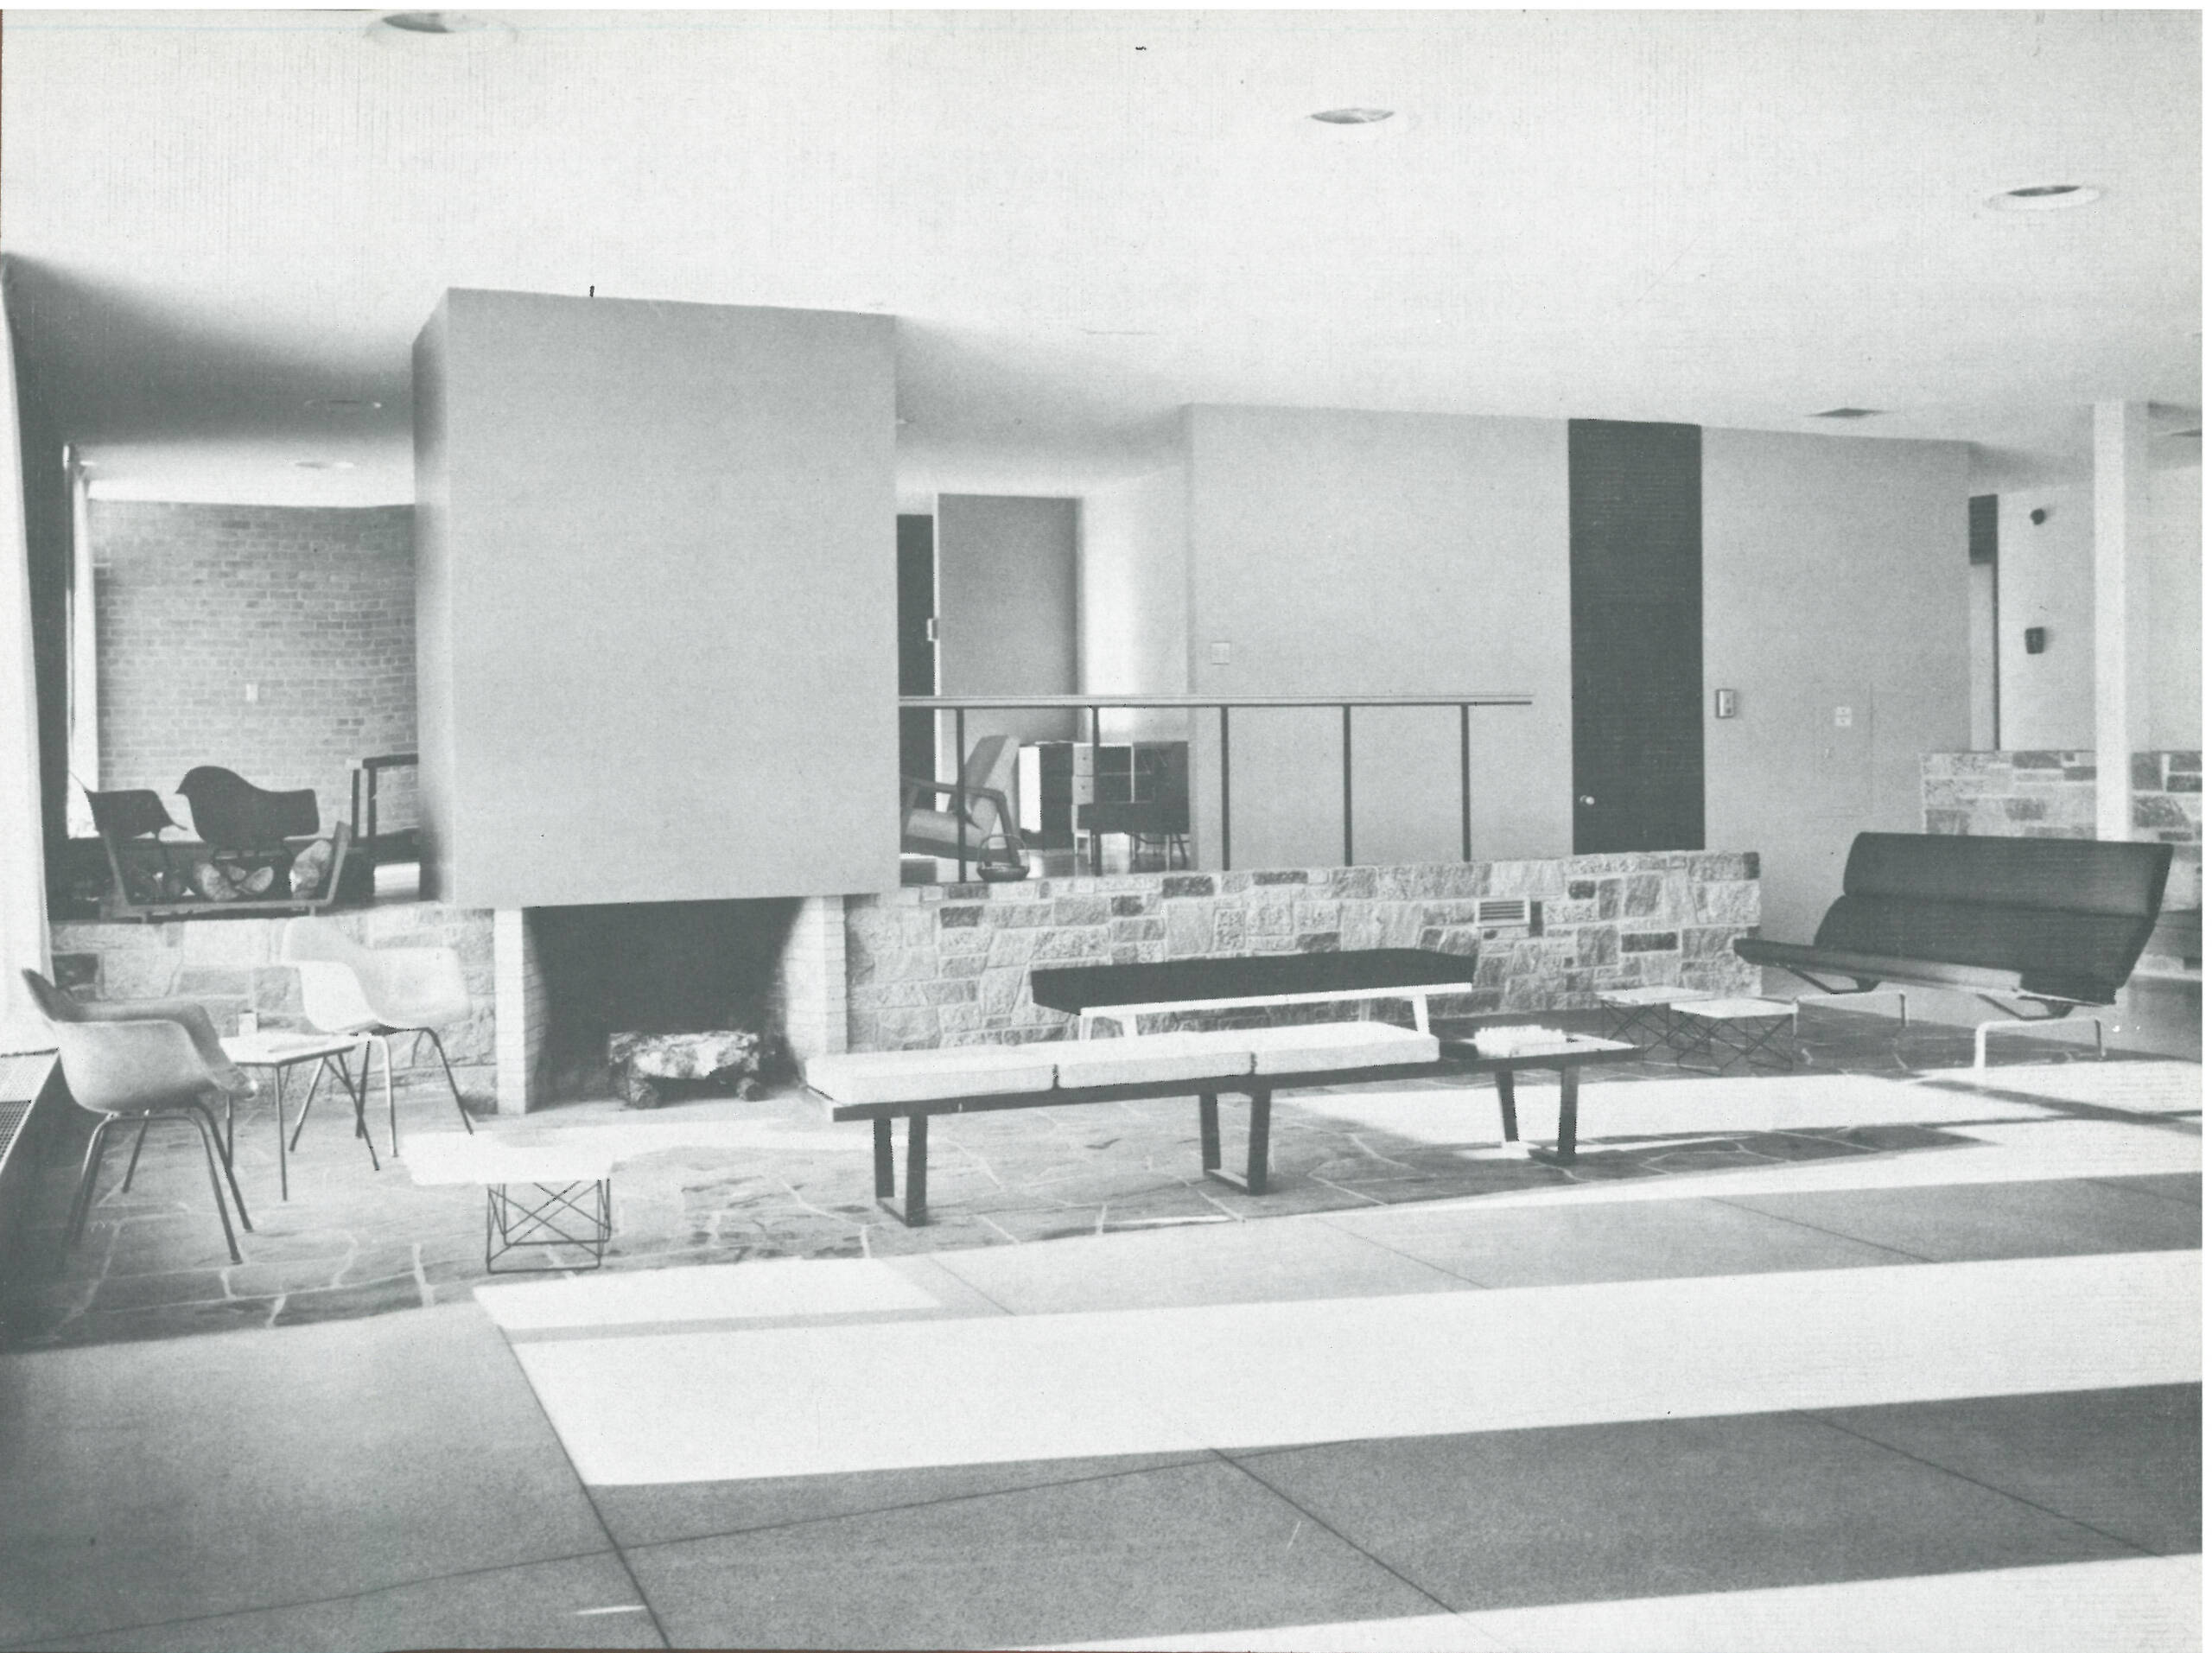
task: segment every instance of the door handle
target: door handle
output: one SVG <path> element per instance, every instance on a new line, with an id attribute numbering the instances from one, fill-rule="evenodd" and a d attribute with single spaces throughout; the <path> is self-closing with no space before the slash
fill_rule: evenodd
<path id="1" fill-rule="evenodd" d="M 1586 807 L 1594 806 L 1597 800 L 1592 795 L 1585 794 L 1579 796 L 1577 802 L 1581 805 Z"/>

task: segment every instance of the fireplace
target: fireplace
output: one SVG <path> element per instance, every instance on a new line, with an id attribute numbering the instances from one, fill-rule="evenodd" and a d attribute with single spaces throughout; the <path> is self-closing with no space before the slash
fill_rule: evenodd
<path id="1" fill-rule="evenodd" d="M 760 1035 L 771 1067 L 784 1050 L 787 964 L 803 903 L 798 899 L 760 900 L 540 907 L 521 915 L 534 977 L 528 1101 L 592 1099 L 624 1094 L 630 1073 L 610 1066 L 610 1039 L 626 1051 L 644 1037 L 734 1031 Z M 652 1096 L 652 1087 L 640 1084 L 628 1091 L 632 1100 Z"/>

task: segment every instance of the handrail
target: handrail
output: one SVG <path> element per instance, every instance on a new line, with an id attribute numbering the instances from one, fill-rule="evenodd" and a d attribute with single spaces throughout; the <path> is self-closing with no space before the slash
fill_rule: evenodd
<path id="1" fill-rule="evenodd" d="M 1088 709 L 1092 708 L 1198 709 L 1219 708 L 1454 707 L 1459 706 L 1523 706 L 1534 704 L 1534 695 L 1525 691 L 1471 691 L 1451 694 L 1397 694 L 1310 696 L 1271 696 L 1110 695 L 962 696 L 899 696 L 898 703 L 902 709 Z"/>
<path id="2" fill-rule="evenodd" d="M 965 715 L 968 711 L 1066 709 L 1090 712 L 1093 775 L 1097 774 L 1101 709 L 1218 710 L 1221 779 L 1220 820 L 1222 869 L 1230 868 L 1230 710 L 1236 709 L 1338 709 L 1340 712 L 1344 865 L 1354 865 L 1352 745 L 1352 713 L 1355 708 L 1456 708 L 1459 715 L 1460 797 L 1463 861 L 1473 861 L 1471 713 L 1475 707 L 1528 707 L 1535 697 L 1527 691 L 1469 691 L 1455 694 L 1395 694 L 1325 696 L 1152 695 L 918 696 L 899 697 L 899 708 L 954 714 L 956 773 L 953 800 L 960 882 L 968 881 L 967 792 L 958 779 L 966 762 Z M 1091 873 L 1103 872 L 1102 834 L 1093 830 L 1090 845 Z"/>

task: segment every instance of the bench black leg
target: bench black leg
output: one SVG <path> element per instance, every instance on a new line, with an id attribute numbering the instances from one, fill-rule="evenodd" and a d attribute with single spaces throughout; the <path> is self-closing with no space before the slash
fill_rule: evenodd
<path id="1" fill-rule="evenodd" d="M 1574 1065 L 1565 1065 L 1561 1071 L 1559 1110 L 1559 1131 L 1555 1152 L 1559 1160 L 1571 1162 L 1575 1158 L 1579 1097 L 1579 1072 Z"/>
<path id="2" fill-rule="evenodd" d="M 911 1227 L 926 1224 L 926 1199 L 928 1116 L 917 1113 L 908 1120 L 906 1185 L 904 1220 Z"/>
<path id="3" fill-rule="evenodd" d="M 889 1117 L 879 1116 L 874 1120 L 874 1192 L 878 1199 L 888 1199 L 894 1194 L 894 1161 L 891 1122 Z"/>
<path id="4" fill-rule="evenodd" d="M 1201 1147 L 1204 1173 L 1252 1195 L 1267 1192 L 1272 1090 L 1262 1088 L 1249 1092 L 1251 1110 L 1243 1173 L 1221 1169 L 1217 1105 L 1217 1097 L 1212 1094 L 1201 1094 Z"/>
<path id="5" fill-rule="evenodd" d="M 1503 1141 L 1511 1143 L 1519 1140 L 1514 1078 L 1512 1070 L 1501 1068 L 1495 1072 L 1494 1080 L 1497 1096 Z"/>

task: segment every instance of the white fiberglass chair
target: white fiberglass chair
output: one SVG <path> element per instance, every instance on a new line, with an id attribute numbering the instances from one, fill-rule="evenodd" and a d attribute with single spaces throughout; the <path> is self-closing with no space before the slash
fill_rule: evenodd
<path id="1" fill-rule="evenodd" d="M 391 1153 L 399 1154 L 391 1039 L 400 1034 L 411 1035 L 410 1066 L 415 1065 L 426 1036 L 438 1056 L 458 1111 L 470 1135 L 474 1128 L 436 1028 L 466 1020 L 473 1009 L 458 957 L 452 948 L 440 946 L 372 949 L 364 946 L 328 919 L 301 917 L 287 924 L 283 942 L 283 958 L 299 971 L 304 1014 L 315 1029 L 330 1034 L 372 1034 L 383 1052 L 385 1090 Z"/>

